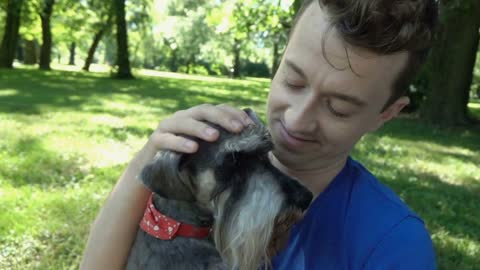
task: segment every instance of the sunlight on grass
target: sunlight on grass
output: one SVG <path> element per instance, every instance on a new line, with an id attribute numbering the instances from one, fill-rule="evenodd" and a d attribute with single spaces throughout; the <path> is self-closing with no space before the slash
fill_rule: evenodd
<path id="1" fill-rule="evenodd" d="M 469 110 L 476 119 L 480 119 L 480 101 L 478 100 L 472 100 L 468 105 Z"/>
<path id="2" fill-rule="evenodd" d="M 137 70 L 138 74 L 145 76 L 158 77 L 174 79 L 183 79 L 200 81 L 207 82 L 228 83 L 232 81 L 232 79 L 225 78 L 219 77 L 208 76 L 196 75 L 185 74 L 181 73 L 177 73 L 162 71 L 151 70 L 139 69 L 141 70 Z"/>
<path id="3" fill-rule="evenodd" d="M 96 115 L 92 117 L 89 119 L 92 124 L 98 125 L 107 126 L 115 128 L 121 128 L 125 126 L 125 122 L 122 118 L 106 114 L 99 114 L 101 115 Z"/>
<path id="4" fill-rule="evenodd" d="M 65 188 L 53 188 L 42 190 L 26 186 L 19 188 L 4 187 L 0 189 L 4 196 L 0 197 L 0 231 L 2 231 L 0 259 L 0 268 L 5 269 L 67 269 L 68 264 L 78 265 L 83 248 L 84 235 L 88 233 L 88 226 L 84 225 L 90 223 L 104 198 L 109 188 L 104 180 L 81 185 L 71 185 Z M 59 266 L 64 263 L 64 267 Z"/>
<path id="5" fill-rule="evenodd" d="M 15 89 L 8 89 L 2 88 L 4 89 L 0 89 L 0 97 L 5 96 L 14 96 L 19 94 L 19 91 Z"/>

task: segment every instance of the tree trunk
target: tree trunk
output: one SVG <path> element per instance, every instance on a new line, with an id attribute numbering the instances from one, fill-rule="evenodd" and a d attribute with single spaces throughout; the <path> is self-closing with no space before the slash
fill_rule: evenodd
<path id="1" fill-rule="evenodd" d="M 75 65 L 75 56 L 76 44 L 75 42 L 71 42 L 71 44 L 69 50 L 70 54 L 69 61 L 69 65 Z"/>
<path id="2" fill-rule="evenodd" d="M 20 37 L 17 42 L 16 53 L 16 57 L 18 60 L 19 61 L 23 63 L 25 59 L 24 46 L 24 40 Z"/>
<path id="3" fill-rule="evenodd" d="M 114 0 L 115 6 L 116 21 L 117 33 L 117 61 L 118 69 L 116 77 L 120 79 L 132 79 L 133 77 L 130 67 L 128 47 L 128 38 L 126 21 L 125 16 L 125 0 Z"/>
<path id="4" fill-rule="evenodd" d="M 280 59 L 279 46 L 279 38 L 275 37 L 273 41 L 273 52 L 272 63 L 271 78 L 273 78 L 274 77 L 279 66 Z"/>
<path id="5" fill-rule="evenodd" d="M 468 109 L 469 93 L 473 76 L 473 69 L 475 64 L 477 51 L 479 43 L 480 11 L 480 2 L 477 0 L 472 0 L 459 7 L 452 6 L 455 2 L 444 2 L 440 1 L 440 26 L 436 43 L 432 50 L 428 63 L 429 71 L 429 90 L 421 111 L 421 117 L 426 120 L 433 123 L 445 126 L 459 125 L 470 123 L 468 116 Z"/>
<path id="6" fill-rule="evenodd" d="M 240 76 L 240 59 L 241 47 L 240 40 L 236 39 L 234 39 L 234 44 L 233 49 L 234 55 L 233 74 L 233 78 L 239 78 Z"/>
<path id="7" fill-rule="evenodd" d="M 13 62 L 15 55 L 15 51 L 17 46 L 19 29 L 20 25 L 21 11 L 23 0 L 8 0 L 7 3 L 7 16 L 5 25 L 4 34 L 0 47 L 0 67 L 9 68 L 13 68 Z"/>
<path id="8" fill-rule="evenodd" d="M 98 31 L 95 35 L 92 43 L 89 49 L 88 53 L 87 58 L 84 65 L 82 69 L 86 71 L 89 71 L 90 66 L 93 61 L 95 52 L 97 47 L 105 32 L 106 27 L 104 27 Z"/>
<path id="9" fill-rule="evenodd" d="M 55 0 L 44 0 L 43 4 L 43 8 L 40 15 L 41 20 L 42 32 L 42 42 L 40 56 L 40 69 L 45 70 L 50 70 L 52 39 L 50 21 L 53 10 L 53 7 Z"/>
<path id="10" fill-rule="evenodd" d="M 24 51 L 25 51 L 24 64 L 31 65 L 33 65 L 37 63 L 37 55 L 38 45 L 36 41 L 34 40 L 25 40 L 24 43 L 25 44 Z"/>
<path id="11" fill-rule="evenodd" d="M 111 66 L 115 66 L 116 64 L 116 56 L 117 52 L 116 45 L 117 47 L 116 37 L 113 33 L 111 34 L 107 33 L 104 33 L 104 37 L 102 38 L 104 46 L 105 46 L 104 53 L 104 62 L 109 64 Z"/>
<path id="12" fill-rule="evenodd" d="M 170 57 L 168 64 L 169 62 L 169 67 L 170 71 L 175 72 L 179 71 L 178 70 L 178 66 L 177 49 L 173 49 L 171 59 Z"/>
<path id="13" fill-rule="evenodd" d="M 281 36 L 282 34 L 275 31 L 273 31 L 272 41 L 273 45 L 272 66 L 270 76 L 272 80 L 275 75 L 277 70 L 280 63 L 280 55 L 279 51 Z M 277 8 L 281 8 L 281 0 L 278 0 L 277 4 Z M 299 4 L 294 2 L 293 5 L 297 5 Z M 297 12 L 296 8 L 298 7 L 294 6 L 296 12 Z M 281 23 L 282 27 L 285 24 Z M 288 32 L 287 28 L 284 30 Z"/>

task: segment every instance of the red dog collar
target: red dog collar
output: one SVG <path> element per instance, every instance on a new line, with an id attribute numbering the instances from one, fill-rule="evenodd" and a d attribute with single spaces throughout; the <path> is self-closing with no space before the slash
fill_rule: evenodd
<path id="1" fill-rule="evenodd" d="M 197 227 L 193 225 L 182 223 L 164 215 L 157 210 L 154 206 L 152 201 L 153 193 L 152 193 L 149 198 L 146 209 L 144 213 L 144 216 L 140 224 L 141 229 L 152 236 L 159 239 L 164 240 L 171 240 L 178 236 L 193 238 L 205 238 L 209 236 L 211 229 L 210 227 Z"/>

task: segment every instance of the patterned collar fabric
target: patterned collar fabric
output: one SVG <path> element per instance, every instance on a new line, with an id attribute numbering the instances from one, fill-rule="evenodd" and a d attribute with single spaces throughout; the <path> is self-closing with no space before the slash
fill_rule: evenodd
<path id="1" fill-rule="evenodd" d="M 153 192 L 149 198 L 145 212 L 143 218 L 140 223 L 140 228 L 150 235 L 156 238 L 163 240 L 171 240 L 178 236 L 193 238 L 206 238 L 210 235 L 211 227 L 197 227 L 193 225 L 182 223 L 164 215 L 157 210 L 154 206 L 152 198 L 153 198 Z"/>

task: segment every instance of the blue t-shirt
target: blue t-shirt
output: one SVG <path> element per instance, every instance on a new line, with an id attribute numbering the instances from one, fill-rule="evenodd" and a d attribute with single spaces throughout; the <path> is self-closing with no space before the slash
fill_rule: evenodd
<path id="1" fill-rule="evenodd" d="M 279 270 L 322 269 L 320 270 L 339 269 L 436 269 L 434 252 L 432 242 L 422 220 L 406 206 L 396 194 L 377 180 L 370 172 L 357 162 L 349 158 L 345 166 L 323 193 L 318 196 L 312 203 L 303 220 L 293 227 L 287 247 L 272 260 L 273 268 Z"/>

